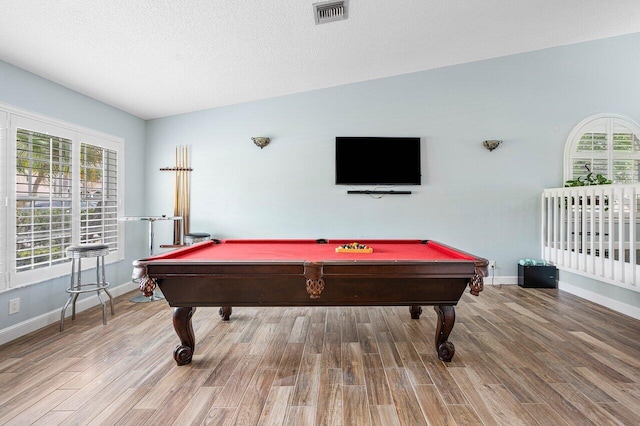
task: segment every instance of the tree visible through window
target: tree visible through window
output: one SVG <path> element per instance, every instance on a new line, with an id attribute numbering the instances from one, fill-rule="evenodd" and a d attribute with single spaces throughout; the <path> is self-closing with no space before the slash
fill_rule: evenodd
<path id="1" fill-rule="evenodd" d="M 64 248 L 72 243 L 71 193 L 71 140 L 18 128 L 16 140 L 16 270 L 19 271 L 50 266 L 64 260 Z"/>

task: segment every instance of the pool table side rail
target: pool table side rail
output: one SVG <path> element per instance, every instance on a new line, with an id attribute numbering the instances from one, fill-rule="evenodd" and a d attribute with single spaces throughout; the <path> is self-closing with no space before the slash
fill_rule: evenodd
<path id="1" fill-rule="evenodd" d="M 364 261 L 300 262 L 281 261 L 247 262 L 212 261 L 184 263 L 170 260 L 163 260 L 137 266 L 143 279 L 154 287 L 159 284 L 170 306 L 212 306 L 229 304 L 236 306 L 306 306 L 393 305 L 427 305 L 444 303 L 456 304 L 462 291 L 470 284 L 472 294 L 478 295 L 482 288 L 482 281 L 473 262 L 465 261 L 409 262 L 368 262 Z M 424 285 L 443 287 L 427 297 Z M 205 303 L 201 295 L 206 293 L 209 298 Z M 480 284 L 474 287 L 474 280 L 479 280 Z M 336 286 L 342 287 L 337 292 Z M 247 286 L 250 281 L 253 285 Z"/>

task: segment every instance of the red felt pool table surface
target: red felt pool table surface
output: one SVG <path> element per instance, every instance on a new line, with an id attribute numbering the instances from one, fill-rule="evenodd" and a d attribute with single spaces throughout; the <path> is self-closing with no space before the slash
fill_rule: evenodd
<path id="1" fill-rule="evenodd" d="M 373 249 L 372 253 L 335 252 L 337 247 L 354 242 L 353 240 L 320 240 L 324 243 L 319 243 L 315 240 L 215 240 L 200 243 L 171 252 L 155 256 L 151 259 L 171 259 L 188 261 L 207 260 L 231 260 L 235 261 L 248 260 L 284 260 L 327 261 L 354 260 L 359 261 L 446 260 L 476 260 L 474 256 L 433 241 L 415 240 L 357 240 L 359 244 L 364 244 Z"/>

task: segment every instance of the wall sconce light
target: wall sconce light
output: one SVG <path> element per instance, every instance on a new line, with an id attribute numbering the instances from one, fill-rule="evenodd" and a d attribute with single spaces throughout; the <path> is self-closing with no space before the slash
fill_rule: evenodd
<path id="1" fill-rule="evenodd" d="M 267 146 L 270 142 L 270 138 L 266 137 L 253 137 L 251 138 L 255 145 L 261 148 L 261 149 Z"/>
<path id="2" fill-rule="evenodd" d="M 491 152 L 492 151 L 498 147 L 502 142 L 501 140 L 487 140 L 483 141 L 483 146 Z"/>

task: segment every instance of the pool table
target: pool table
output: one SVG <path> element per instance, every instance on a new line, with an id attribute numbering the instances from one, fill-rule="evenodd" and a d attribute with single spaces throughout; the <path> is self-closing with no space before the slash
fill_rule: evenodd
<path id="1" fill-rule="evenodd" d="M 195 339 L 191 319 L 197 307 L 218 307 L 223 320 L 229 320 L 233 307 L 252 306 L 408 306 L 412 318 L 419 319 L 423 305 L 433 305 L 438 315 L 435 343 L 436 352 L 442 361 L 451 361 L 455 351 L 454 345 L 447 340 L 455 322 L 455 307 L 468 284 L 472 294 L 477 296 L 483 288 L 483 278 L 487 271 L 487 260 L 434 241 L 426 240 L 359 240 L 371 253 L 359 251 L 337 252 L 337 248 L 347 245 L 353 241 L 320 239 L 316 240 L 210 240 L 133 262 L 133 279 L 139 281 L 141 290 L 149 296 L 157 284 L 170 306 L 174 307 L 173 320 L 174 328 L 181 342 L 174 350 L 174 358 L 179 366 L 190 363 L 195 349 Z"/>

